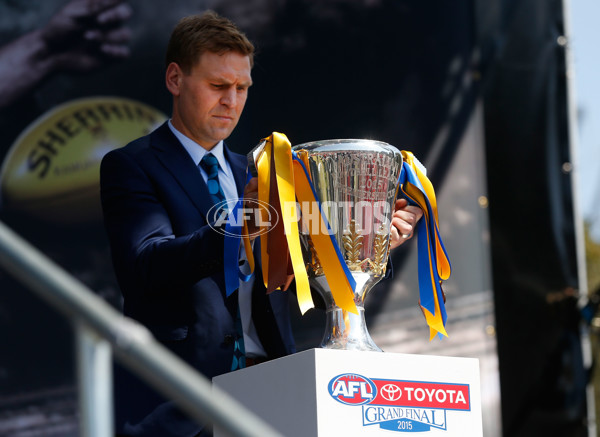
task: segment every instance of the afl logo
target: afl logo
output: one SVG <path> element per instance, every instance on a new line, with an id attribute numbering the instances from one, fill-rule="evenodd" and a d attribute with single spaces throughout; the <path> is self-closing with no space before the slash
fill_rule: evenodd
<path id="1" fill-rule="evenodd" d="M 243 201 L 239 199 L 222 200 L 210 208 L 207 214 L 208 225 L 216 231 L 226 236 L 239 237 L 240 233 L 226 230 L 229 229 L 241 229 L 245 221 L 251 220 L 255 231 L 249 234 L 249 237 L 255 237 L 266 233 L 275 227 L 279 220 L 279 216 L 276 209 L 266 202 L 261 201 L 254 199 L 246 199 Z"/>
<path id="2" fill-rule="evenodd" d="M 363 376 L 356 374 L 342 374 L 335 377 L 329 382 L 328 391 L 333 398 L 339 402 L 348 405 L 361 405 L 370 403 L 375 398 L 377 389 L 374 383 L 369 379 Z"/>
<path id="3" fill-rule="evenodd" d="M 380 393 L 382 397 L 386 400 L 390 401 L 394 401 L 398 400 L 402 396 L 402 392 L 401 390 L 397 385 L 393 384 L 387 384 L 382 387 L 381 388 Z"/>

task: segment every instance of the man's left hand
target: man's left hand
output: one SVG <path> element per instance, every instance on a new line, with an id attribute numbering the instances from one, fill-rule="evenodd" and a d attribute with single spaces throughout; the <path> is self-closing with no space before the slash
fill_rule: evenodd
<path id="1" fill-rule="evenodd" d="M 409 239 L 412 238 L 414 229 L 417 223 L 423 215 L 423 211 L 419 207 L 408 205 L 408 201 L 405 199 L 397 199 L 395 203 L 395 209 L 392 217 L 391 236 L 390 248 L 393 249 L 399 246 Z"/>

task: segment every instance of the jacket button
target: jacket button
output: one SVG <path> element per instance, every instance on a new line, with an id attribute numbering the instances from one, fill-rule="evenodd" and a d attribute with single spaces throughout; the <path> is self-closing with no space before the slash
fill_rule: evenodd
<path id="1" fill-rule="evenodd" d="M 225 345 L 229 345 L 233 344 L 235 340 L 233 335 L 228 335 L 230 334 L 226 335 L 225 335 L 224 339 L 224 343 Z"/>

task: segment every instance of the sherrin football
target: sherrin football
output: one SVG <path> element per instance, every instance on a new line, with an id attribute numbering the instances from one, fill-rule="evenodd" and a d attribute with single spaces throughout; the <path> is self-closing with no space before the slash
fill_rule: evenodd
<path id="1" fill-rule="evenodd" d="M 101 211 L 99 193 L 99 170 L 101 159 L 106 153 L 150 132 L 166 119 L 166 115 L 149 105 L 130 99 L 119 97 L 90 97 L 70 101 L 55 107 L 31 123 L 13 143 L 4 160 L 0 173 L 1 209 L 23 213 L 34 218 L 67 224 L 84 223 L 101 220 Z"/>

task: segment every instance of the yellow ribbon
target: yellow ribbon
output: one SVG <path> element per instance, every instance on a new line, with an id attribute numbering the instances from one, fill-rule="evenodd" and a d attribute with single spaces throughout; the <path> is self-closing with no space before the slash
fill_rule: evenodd
<path id="1" fill-rule="evenodd" d="M 284 134 L 276 132 L 264 139 L 265 146 L 256 163 L 258 175 L 258 195 L 259 203 L 268 202 L 270 194 L 271 178 L 277 177 L 278 198 L 280 203 L 286 240 L 296 284 L 296 292 L 301 314 L 314 307 L 305 264 L 301 250 L 296 199 L 303 205 L 317 205 L 308 176 L 300 163 L 292 159 L 291 144 Z M 344 310 L 359 314 L 353 299 L 353 291 L 347 277 L 341 264 L 330 236 L 321 231 L 327 227 L 319 211 L 317 224 L 309 221 L 309 234 L 317 252 L 325 275 L 329 284 L 336 304 Z M 268 290 L 269 233 L 261 234 L 261 249 L 263 277 Z M 275 174 L 271 174 L 271 160 L 274 160 Z"/>
<path id="2" fill-rule="evenodd" d="M 300 244 L 294 184 L 294 174 L 292 170 L 292 164 L 291 145 L 285 135 L 275 132 L 271 136 L 265 139 L 266 143 L 262 154 L 257 163 L 258 179 L 258 195 L 261 202 L 268 202 L 271 177 L 277 177 L 278 198 L 281 206 L 282 220 L 291 262 L 296 283 L 296 292 L 300 310 L 302 314 L 314 306 Z M 261 234 L 261 253 L 265 285 L 268 289 L 268 243 L 268 233 Z M 270 163 L 273 158 L 275 166 L 275 175 L 270 174 Z"/>
<path id="3" fill-rule="evenodd" d="M 319 258 L 326 279 L 329 285 L 334 299 L 337 306 L 344 310 L 359 315 L 354 300 L 354 293 L 339 259 L 334 246 L 329 235 L 323 232 L 326 227 L 322 216 L 319 210 L 318 216 L 319 220 L 316 225 L 313 220 L 307 220 L 309 234 Z M 318 203 L 315 197 L 306 174 L 302 166 L 298 161 L 293 161 L 296 186 L 295 189 L 297 198 L 302 208 L 311 205 L 315 207 Z M 307 216 L 311 211 L 303 211 Z"/>
<path id="4" fill-rule="evenodd" d="M 262 205 L 268 204 L 269 199 L 270 179 L 271 147 L 269 146 L 264 148 L 264 152 L 259 156 L 256 165 L 258 176 L 258 196 L 259 204 Z M 260 235 L 261 241 L 261 250 L 262 272 L 264 284 L 267 287 L 269 260 L 267 238 L 264 233 Z M 268 219 L 267 215 L 269 211 L 264 211 L 260 209 L 262 223 L 266 223 Z"/>

